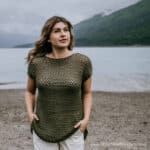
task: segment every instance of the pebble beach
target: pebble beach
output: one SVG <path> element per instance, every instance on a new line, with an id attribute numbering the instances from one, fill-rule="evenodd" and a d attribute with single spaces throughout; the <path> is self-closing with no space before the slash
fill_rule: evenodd
<path id="1" fill-rule="evenodd" d="M 92 98 L 93 102 L 90 120 L 88 126 L 89 133 L 87 138 L 85 142 L 85 150 L 149 150 L 150 148 L 150 92 L 114 92 L 96 91 L 92 91 Z M 32 139 L 32 135 L 30 132 L 30 125 L 28 121 L 26 112 L 25 107 L 24 97 L 25 89 L 1 89 L 0 92 L 0 150 L 33 150 Z"/>

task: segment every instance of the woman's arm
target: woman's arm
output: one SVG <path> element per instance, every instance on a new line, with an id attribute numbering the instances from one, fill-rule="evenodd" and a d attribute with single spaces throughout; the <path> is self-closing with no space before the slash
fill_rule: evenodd
<path id="1" fill-rule="evenodd" d="M 82 119 L 89 121 L 90 115 L 92 104 L 92 100 L 91 85 L 91 78 L 87 79 L 84 83 L 84 85 L 83 94 L 84 92 L 83 97 L 83 106 L 84 108 L 83 107 L 84 111 L 84 118 Z"/>
<path id="2" fill-rule="evenodd" d="M 27 85 L 25 93 L 25 104 L 28 116 L 29 122 L 31 123 L 34 118 L 38 120 L 38 118 L 34 113 L 35 100 L 36 88 L 34 80 L 30 77 L 28 77 L 27 81 Z"/>
<path id="3" fill-rule="evenodd" d="M 91 77 L 89 78 L 85 81 L 84 80 L 84 84 L 83 87 L 84 85 L 83 92 L 83 102 L 84 116 L 83 120 L 80 121 L 73 127 L 78 128 L 76 127 L 80 126 L 80 130 L 83 131 L 85 130 L 88 124 L 88 123 L 90 116 L 92 104 L 92 100 L 91 85 L 91 79 L 92 81 Z"/>

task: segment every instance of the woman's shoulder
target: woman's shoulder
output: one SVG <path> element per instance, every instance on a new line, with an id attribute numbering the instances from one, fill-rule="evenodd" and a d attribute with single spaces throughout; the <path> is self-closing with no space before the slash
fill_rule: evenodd
<path id="1" fill-rule="evenodd" d="M 82 62 L 86 62 L 91 61 L 90 57 L 87 55 L 79 52 L 77 53 L 79 58 Z"/>
<path id="2" fill-rule="evenodd" d="M 43 57 L 41 56 L 36 57 L 38 56 L 34 57 L 29 61 L 29 63 L 36 64 L 42 63 Z"/>

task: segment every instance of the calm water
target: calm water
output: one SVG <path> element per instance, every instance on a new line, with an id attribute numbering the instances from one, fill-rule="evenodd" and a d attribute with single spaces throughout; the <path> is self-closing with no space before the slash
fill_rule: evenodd
<path id="1" fill-rule="evenodd" d="M 115 91 L 150 91 L 150 47 L 112 47 L 104 47 L 106 48 L 100 47 L 84 47 L 80 48 L 75 48 L 73 52 L 80 52 L 90 57 L 92 61 L 93 67 L 93 75 L 92 90 Z M 27 65 L 25 62 L 25 58 L 30 48 L 8 49 L 2 49 L 1 47 L 0 52 L 0 89 L 17 88 L 25 88 L 26 84 L 27 76 Z"/>

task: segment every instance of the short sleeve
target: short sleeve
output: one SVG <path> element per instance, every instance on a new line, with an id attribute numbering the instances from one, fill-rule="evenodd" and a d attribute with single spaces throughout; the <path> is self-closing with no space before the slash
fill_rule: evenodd
<path id="1" fill-rule="evenodd" d="M 83 81 L 87 80 L 93 73 L 93 70 L 92 63 L 89 57 L 86 57 L 84 66 L 83 77 Z"/>
<path id="2" fill-rule="evenodd" d="M 28 76 L 32 78 L 33 79 L 35 79 L 36 70 L 35 65 L 32 60 L 31 63 L 30 61 L 27 68 L 27 72 Z"/>

